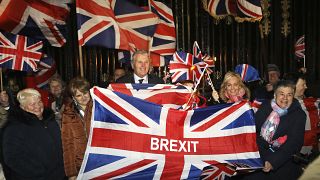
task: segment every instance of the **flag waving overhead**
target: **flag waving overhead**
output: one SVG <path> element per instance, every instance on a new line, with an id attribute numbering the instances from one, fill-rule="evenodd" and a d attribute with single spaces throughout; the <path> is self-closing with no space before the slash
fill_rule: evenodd
<path id="1" fill-rule="evenodd" d="M 209 14 L 216 18 L 221 18 L 227 15 L 233 15 L 237 21 L 241 22 L 246 21 L 254 21 L 261 20 L 262 16 L 262 12 L 260 0 L 203 0 L 204 9 L 209 12 Z"/>
<path id="2" fill-rule="evenodd" d="M 129 179 L 133 178 L 140 179 L 159 179 L 163 178 L 176 179 L 192 179 L 199 178 L 202 168 L 215 162 L 224 163 L 244 163 L 254 167 L 261 166 L 260 158 L 255 140 L 255 127 L 252 110 L 246 102 L 242 102 L 234 104 L 227 104 L 201 109 L 187 111 L 183 111 L 167 108 L 120 93 L 96 87 L 91 89 L 91 94 L 93 101 L 92 117 L 90 135 L 83 163 L 77 179 Z"/>
<path id="3" fill-rule="evenodd" d="M 302 36 L 296 41 L 295 46 L 295 55 L 300 58 L 304 58 L 305 56 L 305 37 L 304 35 Z"/>
<path id="4" fill-rule="evenodd" d="M 19 34 L 34 38 L 43 40 L 45 42 L 49 42 L 51 45 L 59 47 L 63 45 L 66 41 L 64 36 L 65 32 L 65 21 L 69 13 L 69 8 L 67 4 L 72 2 L 69 0 L 6 0 L 2 0 L 0 4 L 0 29 L 17 34 Z"/>
<path id="5" fill-rule="evenodd" d="M 94 45 L 117 49 L 129 50 L 134 51 L 134 49 L 143 49 L 148 50 L 150 41 L 155 32 L 155 28 L 159 21 L 158 17 L 150 11 L 147 11 L 125 0 L 77 0 L 76 3 L 79 45 Z"/>
<path id="6" fill-rule="evenodd" d="M 20 35 L 16 35 L 9 33 L 4 32 L 0 32 L 0 67 L 16 70 L 21 71 L 37 71 L 37 63 L 40 59 L 42 55 L 42 48 L 43 44 L 42 41 L 36 40 Z"/>
<path id="7" fill-rule="evenodd" d="M 185 80 L 191 80 L 196 81 L 200 79 L 202 72 L 203 74 L 204 69 L 207 65 L 205 62 L 193 56 L 192 54 L 181 51 L 174 53 L 173 58 L 170 62 L 169 66 L 171 75 L 171 78 L 173 83 Z"/>
<path id="8" fill-rule="evenodd" d="M 159 23 L 157 26 L 154 36 L 153 36 L 150 49 L 152 61 L 153 66 L 163 66 L 167 63 L 169 62 L 172 57 L 172 56 L 176 50 L 176 38 L 175 25 L 173 16 L 172 9 L 162 2 L 157 1 L 153 0 L 149 0 L 149 2 L 150 10 L 159 17 Z"/>

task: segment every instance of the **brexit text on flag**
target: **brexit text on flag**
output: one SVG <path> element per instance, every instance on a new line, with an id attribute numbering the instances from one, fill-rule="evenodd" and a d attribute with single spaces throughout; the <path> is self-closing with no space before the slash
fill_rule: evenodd
<path id="1" fill-rule="evenodd" d="M 19 34 L 34 38 L 39 39 L 45 42 L 49 42 L 53 46 L 61 47 L 66 41 L 65 38 L 66 30 L 65 28 L 66 24 L 66 20 L 69 14 L 69 9 L 68 4 L 71 3 L 71 0 L 50 0 L 52 1 L 44 0 L 2 0 L 0 4 L 0 29 L 16 34 Z"/>
<path id="2" fill-rule="evenodd" d="M 158 17 L 154 14 L 139 7 L 126 0 L 78 0 L 76 3 L 77 18 L 78 34 L 78 40 L 80 45 L 97 46 L 103 46 L 103 47 L 133 51 L 136 49 L 149 49 L 150 38 L 154 35 L 156 26 L 159 21 Z"/>
<path id="3" fill-rule="evenodd" d="M 223 163 L 238 163 L 247 164 L 251 166 L 261 166 L 261 162 L 256 143 L 255 125 L 252 111 L 249 105 L 245 102 L 241 102 L 233 104 L 225 104 L 196 110 L 184 111 L 167 108 L 120 93 L 105 89 L 95 87 L 91 89 L 91 94 L 93 101 L 92 117 L 90 134 L 87 148 L 82 166 L 77 179 L 108 179 L 112 178 L 116 179 L 120 178 L 157 179 L 163 178 L 182 179 L 190 179 L 199 178 L 203 168 L 216 162 Z"/>
<path id="4" fill-rule="evenodd" d="M 295 55 L 300 58 L 304 58 L 305 56 L 305 37 L 304 35 L 302 36 L 296 41 L 295 46 Z"/>
<path id="5" fill-rule="evenodd" d="M 223 17 L 227 15 L 233 15 L 237 21 L 241 22 L 244 21 L 256 21 L 261 20 L 262 16 L 262 12 L 260 0 L 204 0 L 203 3 L 204 9 L 209 12 L 209 14 L 213 16 L 214 17 L 219 18 Z"/>
<path id="6" fill-rule="evenodd" d="M 187 103 L 192 93 L 192 90 L 187 88 L 183 86 L 170 85 L 164 84 L 124 84 L 114 83 L 116 84 L 110 84 L 108 88 L 108 89 L 125 94 L 131 96 L 150 102 L 170 108 L 180 109 L 183 105 Z"/>
<path id="7" fill-rule="evenodd" d="M 42 49 L 43 45 L 42 41 L 38 40 L 31 39 L 21 35 L 15 35 L 10 33 L 4 32 L 0 32 L 0 67 L 16 70 L 21 71 L 37 71 L 37 63 L 40 59 L 42 55 Z"/>
<path id="8" fill-rule="evenodd" d="M 172 56 L 176 50 L 176 38 L 175 25 L 173 16 L 172 9 L 162 2 L 157 1 L 153 0 L 149 0 L 149 2 L 150 10 L 159 17 L 159 23 L 156 28 L 155 34 L 152 38 L 151 45 L 149 50 L 151 54 L 153 67 L 154 66 L 163 66 L 169 62 L 172 57 Z"/>

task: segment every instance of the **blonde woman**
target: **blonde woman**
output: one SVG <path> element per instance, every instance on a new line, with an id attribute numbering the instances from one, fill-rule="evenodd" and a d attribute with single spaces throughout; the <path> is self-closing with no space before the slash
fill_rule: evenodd
<path id="1" fill-rule="evenodd" d="M 219 95 L 222 100 L 227 103 L 232 103 L 243 100 L 244 99 L 250 99 L 250 91 L 245 85 L 242 81 L 240 75 L 234 72 L 233 72 L 230 71 L 225 74 L 220 90 Z"/>

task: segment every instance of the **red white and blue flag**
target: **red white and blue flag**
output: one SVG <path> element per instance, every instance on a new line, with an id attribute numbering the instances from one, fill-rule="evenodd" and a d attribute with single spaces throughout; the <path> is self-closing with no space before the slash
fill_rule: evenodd
<path id="1" fill-rule="evenodd" d="M 203 168 L 216 162 L 223 163 L 238 163 L 247 164 L 254 167 L 262 167 L 256 141 L 255 124 L 252 110 L 246 102 L 241 102 L 233 104 L 225 104 L 196 110 L 184 111 L 164 107 L 148 102 L 117 92 L 101 88 L 95 87 L 91 89 L 91 94 L 93 101 L 92 117 L 90 135 L 83 163 L 77 179 L 113 179 L 124 178 L 129 179 L 133 178 L 140 179 L 159 179 L 163 178 L 176 179 L 192 179 L 199 178 Z"/>
<path id="2" fill-rule="evenodd" d="M 260 20 L 262 17 L 262 12 L 260 0 L 209 0 L 206 5 L 205 3 L 204 5 L 205 9 L 214 17 L 222 17 L 228 15 L 232 15 L 236 17 L 236 20 L 242 21 L 246 20 L 249 21 L 253 21 Z"/>
<path id="3" fill-rule="evenodd" d="M 80 45 L 99 46 L 110 48 L 134 51 L 137 49 L 143 49 L 148 50 L 151 38 L 154 35 L 156 27 L 159 21 L 158 17 L 153 13 L 133 4 L 129 1 L 123 0 L 77 0 L 76 4 L 78 31 L 78 40 Z"/>
<path id="4" fill-rule="evenodd" d="M 0 4 L 0 29 L 10 32 L 14 34 L 20 34 L 47 42 L 54 46 L 60 47 L 66 42 L 65 38 L 66 30 L 65 31 L 66 22 L 65 22 L 69 14 L 69 9 L 68 4 L 71 3 L 71 0 L 2 0 Z"/>
<path id="5" fill-rule="evenodd" d="M 149 2 L 150 10 L 159 17 L 159 24 L 158 24 L 154 35 L 152 39 L 150 50 L 152 62 L 153 66 L 163 66 L 169 62 L 176 50 L 176 38 L 175 25 L 173 16 L 172 9 L 162 2 L 157 1 L 153 0 L 149 0 Z"/>
<path id="6" fill-rule="evenodd" d="M 37 62 L 39 62 L 42 55 L 42 49 L 43 45 L 42 41 L 36 40 L 20 35 L 16 35 L 9 33 L 4 32 L 0 32 L 0 67 L 5 68 L 21 71 L 37 71 Z"/>
<path id="7" fill-rule="evenodd" d="M 109 85 L 108 89 L 125 94 L 131 96 L 150 102 L 165 106 L 165 107 L 178 109 L 182 107 L 183 105 L 187 103 L 192 93 L 192 89 L 188 89 L 184 86 L 180 86 L 164 84 L 125 84 L 115 83 Z"/>
<path id="8" fill-rule="evenodd" d="M 250 82 L 260 80 L 259 73 L 253 66 L 246 64 L 240 64 L 235 67 L 235 72 L 239 74 L 241 77 L 242 81 L 246 82 Z"/>
<path id="9" fill-rule="evenodd" d="M 305 37 L 304 35 L 302 36 L 296 41 L 295 46 L 295 55 L 300 58 L 304 58 L 305 56 Z"/>
<path id="10" fill-rule="evenodd" d="M 172 74 L 171 77 L 173 83 L 185 80 L 191 80 L 195 81 L 199 80 L 204 70 L 207 65 L 205 62 L 193 56 L 192 54 L 181 51 L 174 53 L 173 58 L 169 64 L 170 71 L 168 71 Z"/>
<path id="11" fill-rule="evenodd" d="M 203 58 L 202 52 L 196 40 L 193 45 L 193 54 L 196 58 L 201 59 L 202 59 L 202 56 Z"/>
<path id="12" fill-rule="evenodd" d="M 48 85 L 49 79 L 52 77 L 57 73 L 56 64 L 52 57 L 48 56 L 42 57 L 38 65 L 38 70 L 34 75 L 33 81 L 35 81 L 36 85 L 36 87 L 43 89 L 47 87 Z"/>
<path id="13" fill-rule="evenodd" d="M 318 126 L 320 122 L 319 115 L 320 110 L 319 107 L 320 99 L 314 98 L 304 98 L 303 100 L 299 100 L 301 106 L 305 113 L 306 113 L 307 117 L 305 128 L 304 140 L 304 144 L 301 150 L 302 155 L 303 154 L 311 154 L 313 150 L 318 149 L 318 141 L 317 134 L 319 133 Z"/>

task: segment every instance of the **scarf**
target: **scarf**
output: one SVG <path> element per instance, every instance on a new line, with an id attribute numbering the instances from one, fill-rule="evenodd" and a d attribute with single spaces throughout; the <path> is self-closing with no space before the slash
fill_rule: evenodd
<path id="1" fill-rule="evenodd" d="M 265 140 L 271 145 L 274 147 L 279 147 L 286 141 L 287 137 L 286 135 L 278 138 L 276 140 L 272 140 L 275 133 L 277 129 L 280 122 L 280 117 L 286 115 L 288 111 L 286 110 L 288 109 L 283 109 L 281 108 L 276 104 L 274 99 L 272 99 L 271 104 L 271 106 L 273 110 L 269 115 L 264 123 L 261 128 L 260 134 L 264 140 Z"/>
<path id="2" fill-rule="evenodd" d="M 245 96 L 245 90 L 242 88 L 240 88 L 237 95 L 230 95 L 226 92 L 225 91 L 225 95 L 228 99 L 227 103 L 232 103 L 240 101 L 244 100 L 243 99 L 244 94 Z"/>

